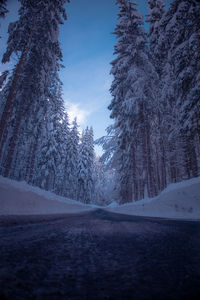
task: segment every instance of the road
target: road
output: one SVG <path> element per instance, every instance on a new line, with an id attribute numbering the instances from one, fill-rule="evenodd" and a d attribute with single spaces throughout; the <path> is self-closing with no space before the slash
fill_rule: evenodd
<path id="1" fill-rule="evenodd" d="M 20 216 L 0 217 L 0 249 L 1 253 L 0 280 L 0 299 L 15 299 L 55 299 L 78 300 L 127 300 L 132 299 L 136 300 L 181 299 L 200 299 L 200 222 L 166 220 L 151 218 L 129 216 L 112 213 L 102 210 L 96 210 L 91 212 L 71 215 L 27 216 Z"/>

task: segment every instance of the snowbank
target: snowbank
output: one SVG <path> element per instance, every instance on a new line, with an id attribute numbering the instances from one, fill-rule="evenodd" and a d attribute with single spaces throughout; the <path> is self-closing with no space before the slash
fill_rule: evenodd
<path id="1" fill-rule="evenodd" d="M 115 205 L 105 208 L 110 211 L 118 213 L 122 213 L 131 215 L 146 216 L 158 217 L 171 218 L 194 219 L 200 219 L 200 177 L 174 184 L 169 185 L 161 194 L 154 198 L 150 198 L 141 200 L 136 202 L 122 205 L 119 206 Z"/>
<path id="2" fill-rule="evenodd" d="M 59 196 L 36 187 L 31 186 L 24 182 L 19 182 L 0 176 L 0 215 L 27 215 L 42 214 L 65 213 L 76 213 L 95 209 L 100 207 L 93 205 L 86 205 L 76 201 Z M 113 212 L 133 215 L 171 218 L 194 219 L 200 219 L 200 177 L 170 185 L 158 196 L 154 198 L 145 199 L 132 203 L 121 205 L 117 205 L 117 203 L 113 203 L 106 207 L 105 209 Z"/>
<path id="3" fill-rule="evenodd" d="M 65 198 L 43 190 L 37 187 L 33 187 L 24 182 L 19 182 L 0 176 L 0 215 L 25 215 L 42 214 L 65 213 L 75 213 L 79 212 L 88 211 L 95 208 L 91 206 L 82 204 L 79 202 Z"/>

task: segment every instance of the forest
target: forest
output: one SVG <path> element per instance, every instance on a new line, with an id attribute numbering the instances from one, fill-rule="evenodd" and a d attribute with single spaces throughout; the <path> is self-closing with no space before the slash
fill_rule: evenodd
<path id="1" fill-rule="evenodd" d="M 114 33 L 117 39 L 111 64 L 111 72 L 113 79 L 110 89 L 112 100 L 108 108 L 113 122 L 107 129 L 107 135 L 95 141 L 93 135 L 93 127 L 88 127 L 80 133 L 76 118 L 70 123 L 62 95 L 62 83 L 59 77 L 59 72 L 62 67 L 62 54 L 59 38 L 59 26 L 63 25 L 67 18 L 64 6 L 68 0 L 20 0 L 19 19 L 9 25 L 7 47 L 2 59 L 3 64 L 9 62 L 14 55 L 18 59 L 13 69 L 2 72 L 0 76 L 0 175 L 19 181 L 25 181 L 29 184 L 81 202 L 105 205 L 115 201 L 122 204 L 156 196 L 171 183 L 180 182 L 200 175 L 200 2 L 195 0 L 174 0 L 167 10 L 162 0 L 147 0 L 149 11 L 147 18 L 148 31 L 144 25 L 144 17 L 137 9 L 136 3 L 129 0 L 117 0 L 118 18 Z M 8 12 L 6 0 L 0 2 L 0 17 L 2 23 Z M 94 153 L 94 144 L 102 145 L 104 152 L 100 158 Z"/>

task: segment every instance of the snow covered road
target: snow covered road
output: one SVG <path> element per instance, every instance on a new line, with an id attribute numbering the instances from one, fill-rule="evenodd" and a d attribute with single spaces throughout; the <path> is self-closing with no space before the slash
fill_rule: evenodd
<path id="1" fill-rule="evenodd" d="M 98 209 L 90 212 L 83 212 L 78 214 L 19 216 L 0 216 L 0 242 L 1 256 L 0 279 L 0 299 L 51 299 L 96 300 L 105 299 L 109 300 L 150 299 L 199 299 L 200 293 L 200 222 L 179 221 L 122 215 Z"/>

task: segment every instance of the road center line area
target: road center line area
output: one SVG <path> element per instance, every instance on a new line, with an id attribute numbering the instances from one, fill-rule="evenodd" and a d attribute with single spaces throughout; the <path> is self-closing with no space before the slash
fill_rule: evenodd
<path id="1" fill-rule="evenodd" d="M 5 300 L 31 299 L 106 300 L 174 299 L 178 300 L 200 299 L 200 222 L 168 220 L 155 218 L 137 217 L 117 214 L 98 209 L 93 211 L 76 214 L 25 216 L 0 216 L 0 251 L 1 255 L 0 278 L 0 299 Z"/>

